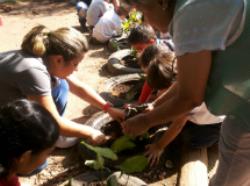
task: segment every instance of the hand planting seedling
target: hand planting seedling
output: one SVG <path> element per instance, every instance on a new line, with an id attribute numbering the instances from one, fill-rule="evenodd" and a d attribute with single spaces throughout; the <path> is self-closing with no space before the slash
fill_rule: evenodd
<path id="1" fill-rule="evenodd" d="M 90 150 L 94 152 L 96 156 L 96 159 L 92 160 L 87 160 L 85 161 L 85 165 L 96 170 L 103 170 L 105 167 L 105 159 L 108 159 L 114 161 L 118 160 L 118 156 L 117 154 L 129 149 L 133 149 L 136 148 L 136 144 L 134 143 L 132 139 L 126 136 L 123 136 L 114 141 L 114 142 L 111 146 L 111 148 L 105 147 L 96 147 L 88 144 L 82 141 L 81 144 L 88 148 Z M 148 163 L 147 158 L 143 155 L 138 155 L 132 156 L 126 159 L 120 164 L 114 167 L 121 171 L 125 173 L 131 173 L 140 172 L 144 170 L 147 167 Z"/>

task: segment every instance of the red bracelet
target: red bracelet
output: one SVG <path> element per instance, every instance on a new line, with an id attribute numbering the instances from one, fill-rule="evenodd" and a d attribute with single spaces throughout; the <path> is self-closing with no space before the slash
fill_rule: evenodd
<path id="1" fill-rule="evenodd" d="M 107 112 L 110 107 L 112 107 L 112 106 L 108 101 L 103 107 L 103 111 Z"/>

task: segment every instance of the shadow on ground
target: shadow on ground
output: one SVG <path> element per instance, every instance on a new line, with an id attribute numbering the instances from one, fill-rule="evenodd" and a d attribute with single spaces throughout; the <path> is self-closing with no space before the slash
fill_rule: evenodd
<path id="1" fill-rule="evenodd" d="M 0 14 L 5 15 L 21 15 L 25 14 L 27 15 L 46 16 L 56 14 L 64 14 L 71 11 L 75 7 L 71 4 L 70 4 L 68 0 L 42 0 L 29 0 L 31 1 L 25 0 L 27 1 L 21 1 L 5 3 L 0 3 Z"/>

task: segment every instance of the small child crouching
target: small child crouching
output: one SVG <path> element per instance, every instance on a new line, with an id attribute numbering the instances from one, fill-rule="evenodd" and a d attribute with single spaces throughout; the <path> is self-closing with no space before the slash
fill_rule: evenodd
<path id="1" fill-rule="evenodd" d="M 142 53 L 144 49 L 151 45 L 155 45 L 159 46 L 165 50 L 175 51 L 174 50 L 174 45 L 171 38 L 165 39 L 161 39 L 157 38 L 156 34 L 154 30 L 151 26 L 147 25 L 140 25 L 135 28 L 131 29 L 130 33 L 128 37 L 128 41 L 133 48 L 139 53 Z"/>
<path id="2" fill-rule="evenodd" d="M 174 52 L 167 50 L 163 47 L 155 45 L 150 45 L 152 46 L 147 47 L 144 51 L 140 57 L 139 61 L 139 65 L 144 72 L 147 76 L 147 79 L 144 84 L 141 93 L 139 97 L 138 102 L 140 104 L 147 102 L 153 101 L 156 97 L 157 90 L 165 89 L 169 87 L 172 82 L 172 80 L 171 80 L 175 74 L 174 69 L 174 62 L 176 58 Z M 154 78 L 154 74 L 157 74 L 158 79 Z M 154 86 L 156 88 L 151 88 L 150 84 Z M 158 60 L 161 60 L 165 62 L 158 62 Z M 167 71 L 168 72 L 163 72 L 163 71 Z"/>

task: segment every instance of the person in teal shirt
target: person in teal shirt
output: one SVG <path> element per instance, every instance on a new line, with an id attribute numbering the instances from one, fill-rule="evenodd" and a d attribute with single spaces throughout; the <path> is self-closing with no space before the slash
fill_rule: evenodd
<path id="1" fill-rule="evenodd" d="M 226 115 L 227 117 L 222 125 L 221 134 L 219 145 L 219 166 L 216 174 L 211 181 L 210 186 L 250 185 L 250 64 L 248 61 L 250 57 L 249 51 L 250 45 L 250 0 L 161 0 L 157 1 L 151 0 L 123 0 L 122 2 L 143 12 L 145 19 L 151 26 L 164 33 L 169 31 L 173 39 L 177 60 L 178 75 L 177 80 L 166 93 L 151 104 L 151 111 L 136 116 L 123 122 L 122 124 L 124 133 L 135 136 L 142 134 L 150 128 L 163 122 L 175 120 L 179 116 L 188 112 L 205 101 L 208 107 L 213 114 L 222 115 Z"/>

